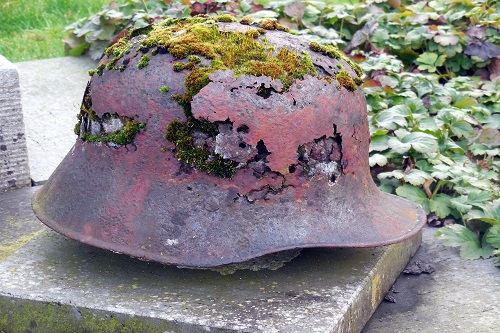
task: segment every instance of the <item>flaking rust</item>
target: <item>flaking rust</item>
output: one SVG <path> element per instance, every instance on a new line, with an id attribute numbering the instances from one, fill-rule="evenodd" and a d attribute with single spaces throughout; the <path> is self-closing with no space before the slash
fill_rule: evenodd
<path id="1" fill-rule="evenodd" d="M 322 101 L 326 94 L 331 101 L 333 95 L 339 94 L 337 86 L 312 77 L 307 77 L 302 80 L 297 80 L 286 93 L 279 93 L 279 89 L 265 98 L 258 95 L 261 85 L 267 88 L 274 88 L 272 81 L 257 80 L 253 77 L 244 75 L 236 79 L 230 70 L 223 72 L 219 71 L 209 76 L 212 82 L 204 88 L 193 98 L 192 107 L 192 113 L 197 118 L 201 117 L 212 122 L 229 120 L 234 128 L 248 127 L 245 140 L 245 144 L 256 147 L 259 141 L 263 141 L 268 153 L 266 165 L 273 171 L 287 174 L 290 166 L 298 163 L 298 150 L 299 146 L 323 137 L 329 137 L 333 135 L 336 121 L 340 120 L 339 115 L 334 113 L 328 108 L 323 108 Z"/>
<path id="2" fill-rule="evenodd" d="M 418 233 L 425 221 L 424 211 L 409 201 L 379 191 L 371 179 L 368 162 L 369 132 L 364 93 L 356 87 L 361 81 L 359 67 L 333 47 L 322 46 L 285 32 L 275 23 L 234 22 L 234 18 L 201 16 L 190 19 L 169 19 L 160 24 L 135 30 L 106 51 L 85 92 L 76 130 L 79 137 L 73 148 L 47 182 L 33 197 L 33 209 L 40 220 L 59 233 L 91 245 L 147 260 L 189 267 L 213 267 L 237 263 L 275 252 L 311 247 L 364 247 L 386 245 L 404 240 Z"/>

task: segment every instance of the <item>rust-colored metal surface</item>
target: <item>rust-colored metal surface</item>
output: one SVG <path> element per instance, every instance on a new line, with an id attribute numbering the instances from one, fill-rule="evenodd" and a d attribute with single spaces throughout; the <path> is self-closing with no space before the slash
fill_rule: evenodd
<path id="1" fill-rule="evenodd" d="M 177 59 L 169 53 L 160 52 L 152 57 L 145 68 L 137 69 L 140 57 L 129 56 L 119 60 L 117 66 L 126 61 L 128 66 L 124 71 L 108 70 L 92 77 L 85 95 L 99 120 L 114 115 L 147 124 L 135 136 L 132 142 L 124 145 L 78 140 L 56 171 L 33 198 L 33 209 L 40 220 L 59 233 L 88 244 L 152 261 L 192 267 L 211 267 L 235 263 L 282 250 L 310 247 L 367 247 L 385 245 L 401 241 L 417 233 L 426 221 L 423 209 L 408 201 L 379 191 L 370 177 L 368 161 L 369 136 L 365 98 L 361 89 L 350 91 L 334 80 L 330 83 L 320 77 L 306 76 L 297 80 L 285 91 L 279 81 L 263 76 L 242 75 L 236 78 L 231 70 L 220 70 L 210 74 L 210 82 L 190 101 L 193 118 L 204 119 L 218 127 L 217 135 L 210 137 L 202 133 L 194 134 L 193 139 L 211 153 L 221 155 L 227 163 L 234 163 L 236 171 L 232 178 L 225 178 L 199 169 L 180 160 L 176 154 L 178 147 L 164 138 L 168 126 L 174 121 L 187 122 L 183 107 L 170 97 L 174 94 L 184 94 L 186 72 L 171 70 Z M 307 41 L 283 32 L 269 31 L 266 36 L 275 49 L 284 47 L 309 53 L 318 72 L 334 76 L 339 62 L 355 77 L 347 63 L 310 50 Z M 222 30 L 243 30 L 248 28 L 237 23 L 218 23 Z M 272 93 L 263 96 L 262 86 Z M 168 87 L 168 92 L 160 91 L 161 86 Z"/>

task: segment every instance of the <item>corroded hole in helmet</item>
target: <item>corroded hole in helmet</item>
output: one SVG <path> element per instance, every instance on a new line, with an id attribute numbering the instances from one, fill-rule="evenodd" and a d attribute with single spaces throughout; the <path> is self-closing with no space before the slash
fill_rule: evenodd
<path id="1" fill-rule="evenodd" d="M 334 47 L 312 43 L 286 32 L 286 28 L 271 20 L 255 22 L 245 18 L 239 24 L 231 15 L 216 17 L 200 16 L 189 19 L 168 19 L 159 24 L 134 30 L 107 50 L 97 68 L 91 71 L 75 131 L 78 136 L 75 146 L 46 184 L 34 197 L 33 206 L 36 214 L 43 222 L 62 234 L 89 244 L 149 260 L 191 267 L 212 267 L 241 262 L 270 253 L 307 247 L 362 247 L 384 245 L 404 240 L 420 231 L 425 217 L 423 211 L 406 200 L 380 192 L 370 178 L 368 162 L 369 137 L 365 98 L 358 85 L 362 83 L 360 68 Z"/>

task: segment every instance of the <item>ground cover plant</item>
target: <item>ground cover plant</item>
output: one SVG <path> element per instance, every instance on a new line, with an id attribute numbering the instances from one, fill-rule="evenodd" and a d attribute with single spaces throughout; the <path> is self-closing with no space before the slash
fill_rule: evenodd
<path id="1" fill-rule="evenodd" d="M 272 1 L 268 0 L 242 1 L 148 1 L 126 0 L 105 6 L 101 11 L 68 26 L 66 40 L 75 55 L 87 52 L 94 58 L 98 59 L 111 41 L 115 41 L 135 27 L 142 27 L 166 16 L 181 17 L 203 13 L 208 14 L 226 12 L 242 17 L 277 19 L 280 24 L 288 26 L 295 33 L 322 44 L 336 45 L 360 64 L 364 71 L 364 90 L 367 96 L 371 137 L 370 160 L 372 175 L 382 190 L 399 195 L 422 205 L 428 216 L 429 225 L 445 225 L 437 233 L 446 246 L 459 246 L 464 259 L 488 258 L 495 255 L 500 265 L 500 188 L 499 183 L 500 157 L 500 8 L 494 0 L 437 0 L 433 1 L 369 0 L 363 2 L 338 4 L 330 1 Z"/>
<path id="2" fill-rule="evenodd" d="M 72 0 L 1 0 L 0 5 L 0 54 L 4 56 L 10 61 L 15 62 L 64 56 L 64 47 L 61 41 L 64 35 L 64 27 L 78 19 L 96 12 L 110 0 L 90 0 L 86 1 Z"/>

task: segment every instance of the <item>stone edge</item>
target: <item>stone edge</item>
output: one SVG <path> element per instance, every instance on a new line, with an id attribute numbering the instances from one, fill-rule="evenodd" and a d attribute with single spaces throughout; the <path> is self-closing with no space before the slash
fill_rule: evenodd
<path id="1" fill-rule="evenodd" d="M 353 302 L 332 332 L 345 333 L 357 333 L 361 331 L 380 304 L 387 293 L 420 246 L 422 242 L 422 229 L 416 235 L 402 242 L 387 246 L 386 250 L 375 266 L 369 273 Z"/>
<path id="2" fill-rule="evenodd" d="M 161 319 L 141 316 L 136 316 L 103 310 L 93 309 L 66 304 L 32 300 L 27 300 L 0 295 L 0 332 L 15 333 L 27 332 L 34 333 L 44 333 L 49 332 L 53 333 L 108 332 L 133 333 L 140 332 L 157 333 L 214 332 L 229 333 L 234 331 L 205 328 L 193 324 L 174 321 L 166 321 Z"/>
<path id="3" fill-rule="evenodd" d="M 75 332 L 135 332 L 168 333 L 227 332 L 247 332 L 238 330 L 201 326 L 194 323 L 185 323 L 140 316 L 134 316 L 107 310 L 86 308 L 73 305 L 41 301 L 36 299 L 30 300 L 21 299 L 13 295 L 0 295 L 0 332 L 11 333 L 31 331 L 31 333 L 46 332 L 60 333 Z M 375 266 L 368 274 L 353 300 L 336 326 L 332 328 L 330 332 L 355 333 L 360 332 L 408 262 L 420 246 L 422 239 L 422 231 L 418 234 L 403 242 L 388 246 L 386 250 Z"/>

